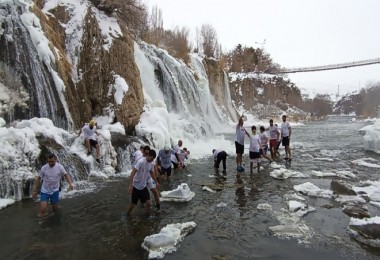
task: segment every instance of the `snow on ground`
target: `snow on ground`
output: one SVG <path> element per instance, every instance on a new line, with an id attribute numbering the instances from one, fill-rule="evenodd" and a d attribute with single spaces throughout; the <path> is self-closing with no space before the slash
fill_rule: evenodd
<path id="1" fill-rule="evenodd" d="M 364 194 L 369 197 L 371 201 L 373 201 L 380 202 L 380 181 L 374 181 L 369 180 L 365 181 L 361 181 L 358 185 L 352 187 L 352 188 L 356 193 L 361 195 Z"/>
<path id="2" fill-rule="evenodd" d="M 195 193 L 191 191 L 189 187 L 186 183 L 181 183 L 183 184 L 178 185 L 177 189 L 176 189 L 169 191 L 161 191 L 161 195 L 160 200 L 162 201 L 166 201 L 185 202 L 190 201 L 195 195 Z"/>
<path id="3" fill-rule="evenodd" d="M 266 203 L 260 203 L 262 204 L 258 204 L 256 208 L 259 210 L 269 211 L 272 210 L 272 206 L 270 204 Z"/>
<path id="4" fill-rule="evenodd" d="M 160 259 L 164 258 L 165 254 L 169 254 L 176 251 L 179 243 L 190 233 L 194 230 L 196 226 L 196 222 L 187 222 L 185 223 L 169 224 L 163 228 L 161 230 L 158 234 L 155 234 L 145 237 L 142 247 L 149 252 L 148 259 Z"/>
<path id="5" fill-rule="evenodd" d="M 380 223 L 380 219 L 379 215 L 374 217 L 361 219 L 354 218 L 352 217 L 349 222 L 348 231 L 350 234 L 352 236 L 359 242 L 370 246 L 376 248 L 380 247 L 380 240 L 378 236 L 378 231 Z"/>
<path id="6" fill-rule="evenodd" d="M 11 199 L 0 199 L 0 210 L 7 207 L 7 206 L 11 205 L 15 203 L 15 200 Z"/>
<path id="7" fill-rule="evenodd" d="M 307 182 L 302 184 L 296 185 L 294 185 L 294 189 L 302 194 L 314 197 L 331 198 L 333 194 L 333 191 L 329 190 L 320 189 L 319 187 L 314 184 L 310 182 Z"/>

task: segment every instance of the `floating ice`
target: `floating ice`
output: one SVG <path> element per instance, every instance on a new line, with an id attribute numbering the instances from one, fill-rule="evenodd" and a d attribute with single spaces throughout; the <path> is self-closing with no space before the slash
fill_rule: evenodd
<path id="1" fill-rule="evenodd" d="M 193 231 L 196 226 L 196 222 L 188 222 L 184 223 L 170 224 L 165 227 L 161 229 L 160 233 L 145 237 L 142 247 L 149 252 L 148 259 L 160 259 L 164 258 L 165 254 L 171 253 L 176 251 L 178 243 L 182 241 L 187 234 Z"/>
<path id="2" fill-rule="evenodd" d="M 217 192 L 213 190 L 207 186 L 202 186 L 202 190 L 212 192 L 210 193 L 214 193 Z"/>
<path id="3" fill-rule="evenodd" d="M 228 204 L 222 202 L 216 205 L 218 208 L 222 207 L 226 207 L 227 205 Z"/>
<path id="4" fill-rule="evenodd" d="M 333 194 L 333 192 L 334 191 L 321 189 L 312 183 L 311 182 L 307 182 L 302 184 L 296 185 L 295 184 L 294 189 L 302 194 L 310 196 L 317 197 L 330 198 Z"/>
<path id="5" fill-rule="evenodd" d="M 365 194 L 369 197 L 371 201 L 375 201 L 380 202 L 380 181 L 373 181 L 367 180 L 369 181 L 360 182 L 357 186 L 353 186 L 353 190 L 358 194 Z"/>
<path id="6" fill-rule="evenodd" d="M 0 210 L 7 207 L 8 206 L 15 203 L 15 200 L 11 199 L 0 199 Z"/>
<path id="7" fill-rule="evenodd" d="M 272 210 L 272 206 L 270 204 L 266 203 L 260 203 L 262 204 L 258 204 L 256 208 L 259 210 L 263 210 L 267 211 Z"/>
<path id="8" fill-rule="evenodd" d="M 296 214 L 299 217 L 301 217 L 307 214 L 307 213 L 315 211 L 315 208 L 309 206 L 303 203 L 293 200 L 292 200 L 288 202 L 288 208 L 289 212 Z"/>
<path id="9" fill-rule="evenodd" d="M 359 130 L 365 132 L 364 136 L 363 137 L 363 142 L 365 150 L 374 151 L 372 152 L 380 153 L 380 120 L 377 120 L 373 125 L 367 126 Z"/>
<path id="10" fill-rule="evenodd" d="M 367 244 L 368 245 L 372 247 L 380 247 L 380 232 L 379 234 L 380 217 L 378 216 L 375 217 L 367 218 L 362 219 L 352 218 L 351 217 L 348 229 L 348 231 L 355 239 L 361 243 Z"/>
<path id="11" fill-rule="evenodd" d="M 316 157 L 315 159 L 314 157 L 314 160 L 323 161 L 327 161 L 332 162 L 335 160 L 331 158 Z"/>
<path id="12" fill-rule="evenodd" d="M 270 175 L 272 177 L 278 179 L 287 179 L 291 177 L 296 178 L 302 178 L 309 177 L 304 174 L 296 171 L 289 170 L 284 168 L 279 168 L 281 169 L 276 169 L 271 172 Z"/>
<path id="13" fill-rule="evenodd" d="M 332 172 L 328 172 L 324 173 L 324 172 L 312 170 L 311 174 L 317 177 L 333 177 L 337 176 L 337 174 Z"/>
<path id="14" fill-rule="evenodd" d="M 177 189 L 169 191 L 162 191 L 160 200 L 163 201 L 174 201 L 181 202 L 190 201 L 195 195 L 195 193 L 191 191 L 187 184 L 185 183 L 181 183 L 183 184 L 178 185 Z"/>
<path id="15" fill-rule="evenodd" d="M 364 204 L 367 202 L 362 197 L 353 195 L 340 195 L 334 199 L 342 205 L 353 204 Z"/>
<path id="16" fill-rule="evenodd" d="M 380 165 L 372 162 L 378 162 L 378 161 L 372 158 L 361 158 L 363 159 L 359 159 L 352 161 L 352 164 L 360 166 L 368 167 L 369 168 L 380 168 Z"/>
<path id="17" fill-rule="evenodd" d="M 277 217 L 278 221 L 282 224 L 275 226 L 270 226 L 269 229 L 273 232 L 275 236 L 285 238 L 297 238 L 300 243 L 307 243 L 312 236 L 314 232 L 306 225 L 304 221 L 300 219 L 300 217 L 294 214 L 287 212 L 281 212 Z"/>

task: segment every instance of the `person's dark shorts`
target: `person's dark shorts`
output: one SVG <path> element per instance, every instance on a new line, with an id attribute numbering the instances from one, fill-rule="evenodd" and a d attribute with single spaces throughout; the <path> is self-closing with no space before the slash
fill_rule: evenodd
<path id="1" fill-rule="evenodd" d="M 90 139 L 89 138 L 90 145 L 95 148 L 96 146 L 97 144 L 98 146 L 98 142 L 96 140 Z M 86 142 L 85 140 L 85 144 L 86 146 Z"/>
<path id="2" fill-rule="evenodd" d="M 59 191 L 54 192 L 53 194 L 49 194 L 41 192 L 40 195 L 40 201 L 44 201 L 49 202 L 49 200 L 52 205 L 53 205 L 57 204 L 59 200 Z"/>
<path id="3" fill-rule="evenodd" d="M 252 159 L 257 159 L 261 157 L 261 152 L 254 152 L 250 151 L 249 154 L 249 158 Z"/>
<path id="4" fill-rule="evenodd" d="M 165 168 L 161 166 L 160 169 L 160 175 L 165 175 L 165 173 L 168 177 L 171 176 L 172 167 L 170 166 L 169 168 Z"/>
<path id="5" fill-rule="evenodd" d="M 139 199 L 141 203 L 145 203 L 148 200 L 150 200 L 150 197 L 149 192 L 147 187 L 141 190 L 135 189 L 137 188 L 133 187 L 131 198 L 131 204 L 137 205 Z"/>
<path id="6" fill-rule="evenodd" d="M 283 137 L 282 142 L 282 146 L 289 146 L 290 139 L 288 138 L 290 137 Z"/>
<path id="7" fill-rule="evenodd" d="M 172 161 L 173 167 L 175 169 L 177 169 L 179 167 L 179 163 L 176 163 Z"/>
<path id="8" fill-rule="evenodd" d="M 244 145 L 241 144 L 236 141 L 235 140 L 236 154 L 244 154 Z"/>

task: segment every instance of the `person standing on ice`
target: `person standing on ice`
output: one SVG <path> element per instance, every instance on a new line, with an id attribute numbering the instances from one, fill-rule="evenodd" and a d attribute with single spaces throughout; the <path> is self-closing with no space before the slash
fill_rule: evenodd
<path id="1" fill-rule="evenodd" d="M 236 159 L 237 169 L 238 171 L 242 169 L 243 169 L 242 164 L 242 157 L 244 153 L 244 142 L 245 134 L 248 134 L 246 130 L 243 126 L 244 122 L 243 117 L 244 119 L 244 115 L 242 115 L 239 119 L 239 120 L 236 126 L 235 144 L 236 152 Z"/>
<path id="2" fill-rule="evenodd" d="M 59 201 L 60 181 L 63 176 L 69 184 L 69 190 L 73 190 L 73 183 L 71 178 L 64 168 L 61 164 L 57 163 L 57 157 L 53 154 L 48 154 L 48 163 L 43 166 L 42 167 L 39 174 L 35 179 L 33 187 L 33 191 L 32 195 L 33 199 L 37 199 L 37 194 L 41 185 L 40 198 L 40 208 L 39 212 L 38 217 L 44 217 L 48 215 L 47 210 L 48 202 L 50 201 L 52 207 L 52 211 L 55 212 L 59 209 L 58 203 Z"/>
<path id="3" fill-rule="evenodd" d="M 96 138 L 95 134 L 99 135 L 99 134 L 96 130 L 96 124 L 95 120 L 92 119 L 89 123 L 90 124 L 85 124 L 78 134 L 78 138 L 80 136 L 82 132 L 83 132 L 85 143 L 85 145 L 87 149 L 87 155 L 91 155 L 92 151 L 92 150 L 91 146 L 95 148 L 96 148 L 96 160 L 99 164 L 100 162 L 100 147 L 96 139 Z"/>
<path id="4" fill-rule="evenodd" d="M 134 208 L 137 204 L 140 199 L 140 203 L 145 203 L 145 210 L 147 215 L 151 214 L 150 213 L 150 197 L 149 192 L 147 186 L 148 180 L 154 173 L 154 161 L 156 157 L 156 153 L 154 150 L 150 150 L 147 156 L 139 160 L 133 168 L 130 179 L 129 192 L 131 195 L 131 203 L 128 208 L 126 212 L 126 216 L 129 216 Z"/>

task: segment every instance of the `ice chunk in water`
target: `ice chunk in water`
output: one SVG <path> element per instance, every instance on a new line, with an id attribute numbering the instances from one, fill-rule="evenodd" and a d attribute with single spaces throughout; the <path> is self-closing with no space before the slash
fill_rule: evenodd
<path id="1" fill-rule="evenodd" d="M 160 200 L 163 201 L 190 201 L 195 195 L 195 193 L 191 191 L 189 187 L 186 183 L 181 183 L 183 184 L 178 185 L 177 189 L 169 191 L 165 191 L 161 192 L 161 196 Z"/>
<path id="2" fill-rule="evenodd" d="M 182 241 L 187 234 L 193 231 L 196 226 L 196 222 L 188 222 L 184 223 L 170 224 L 161 229 L 160 233 L 145 237 L 142 247 L 148 251 L 149 251 L 149 259 L 160 259 L 164 258 L 165 254 L 175 252 L 177 249 L 178 244 Z"/>

